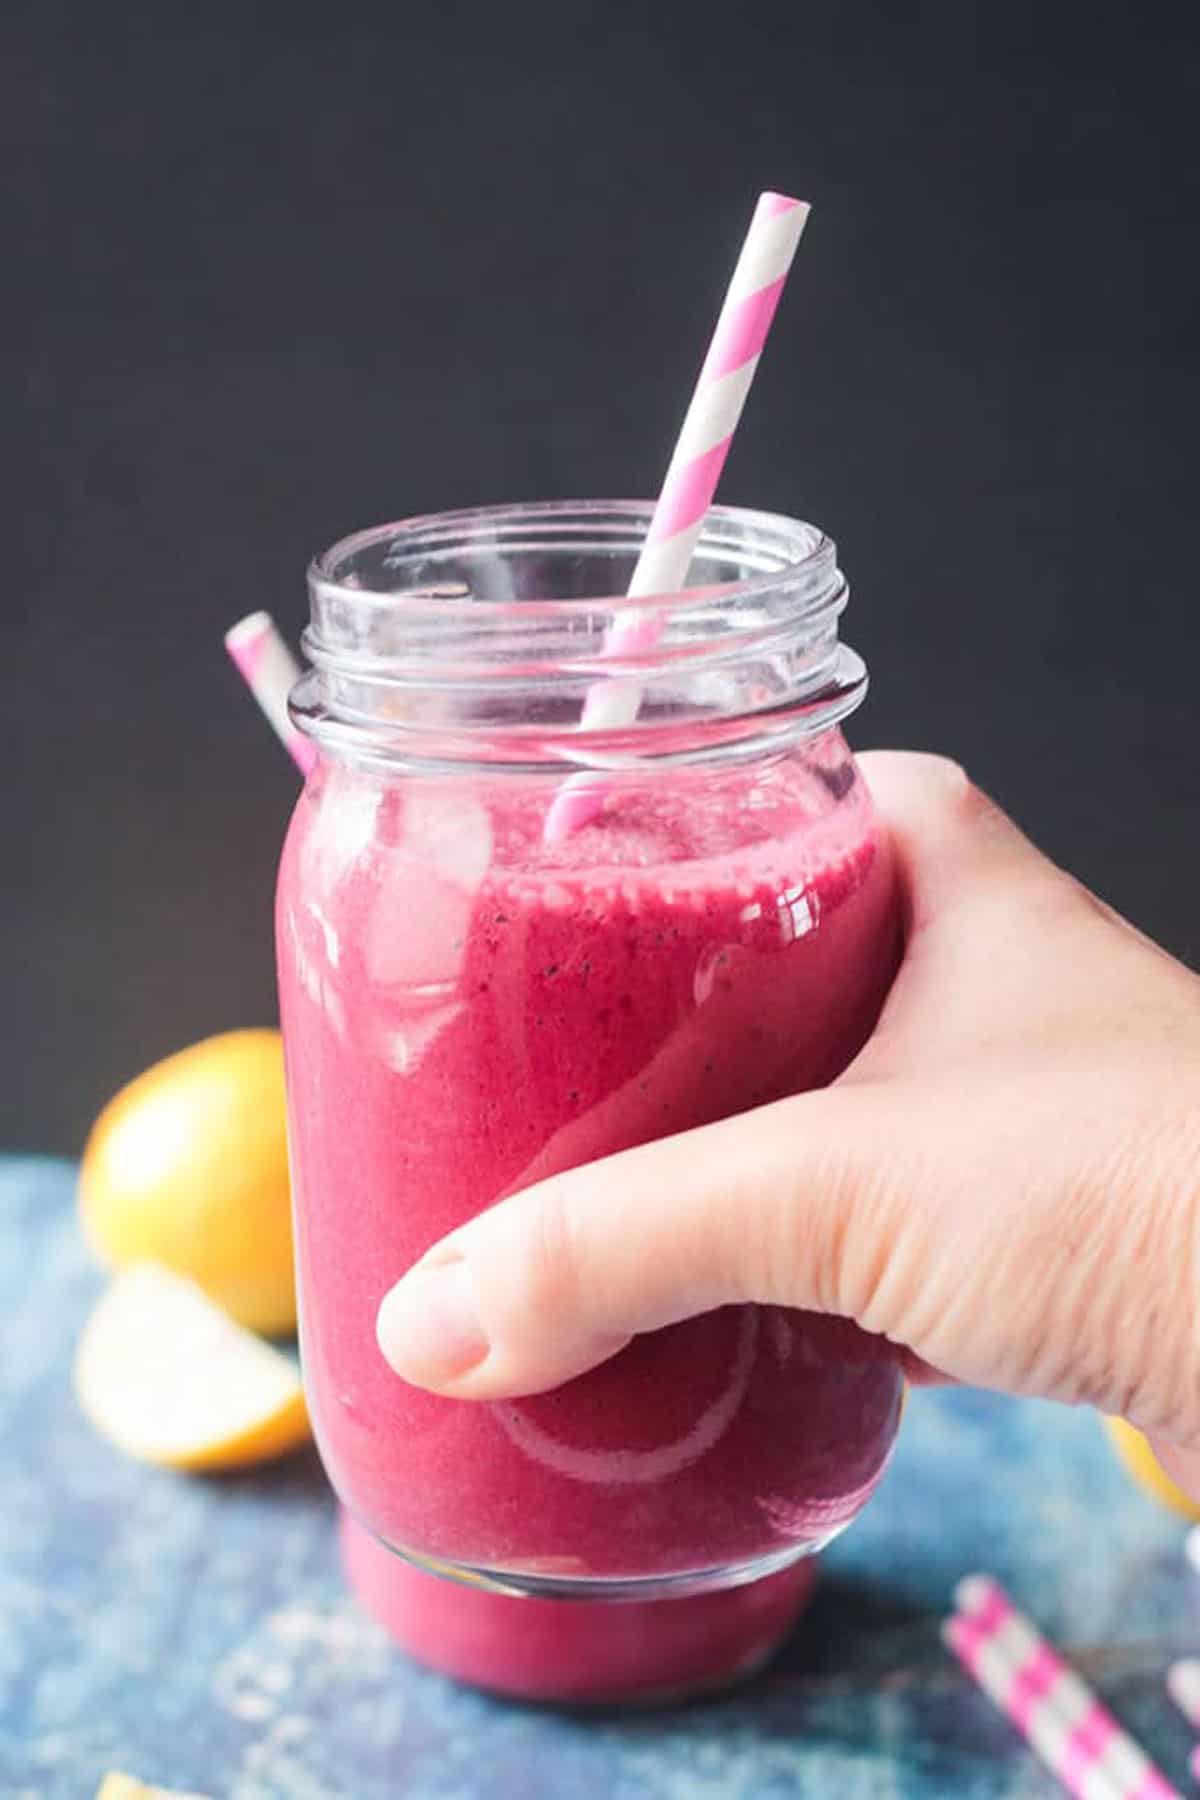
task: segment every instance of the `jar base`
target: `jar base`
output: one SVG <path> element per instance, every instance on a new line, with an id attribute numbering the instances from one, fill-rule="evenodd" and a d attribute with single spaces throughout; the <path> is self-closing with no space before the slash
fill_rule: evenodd
<path id="1" fill-rule="evenodd" d="M 757 1576 L 743 1575 L 737 1585 L 654 1598 L 554 1598 L 485 1589 L 440 1576 L 405 1561 L 340 1508 L 339 1531 L 343 1569 L 351 1590 L 398 1644 L 412 1658 L 463 1683 L 510 1699 L 556 1705 L 662 1707 L 730 1687 L 757 1674 L 781 1643 L 808 1600 L 817 1576 L 813 1558 L 800 1556 Z"/>

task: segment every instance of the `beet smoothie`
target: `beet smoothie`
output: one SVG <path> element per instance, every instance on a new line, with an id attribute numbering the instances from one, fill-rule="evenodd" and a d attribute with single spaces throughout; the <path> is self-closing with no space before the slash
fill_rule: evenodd
<path id="1" fill-rule="evenodd" d="M 435 1576 L 393 1554 L 344 1509 L 339 1509 L 339 1540 L 344 1575 L 363 1605 L 409 1654 L 459 1681 L 519 1700 L 593 1706 L 616 1702 L 659 1705 L 748 1678 L 763 1665 L 812 1595 L 818 1563 L 805 1557 L 765 1577 L 736 1587 L 655 1600 L 572 1602 L 503 1594 Z"/>
<path id="2" fill-rule="evenodd" d="M 303 1359 L 315 1429 L 333 1485 L 355 1516 L 388 1544 L 416 1557 L 500 1575 L 529 1590 L 568 1593 L 594 1581 L 698 1586 L 769 1569 L 822 1544 L 857 1513 L 879 1478 L 896 1430 L 901 1382 L 891 1347 L 842 1320 L 778 1308 L 728 1307 L 636 1340 L 613 1361 L 544 1396 L 485 1406 L 444 1400 L 405 1385 L 386 1366 L 374 1340 L 377 1305 L 401 1272 L 447 1231 L 506 1194 L 581 1162 L 830 1081 L 866 1041 L 894 969 L 897 945 L 890 859 L 841 733 L 831 730 L 783 755 L 616 787 L 599 817 L 562 844 L 541 841 L 552 780 L 424 775 L 401 781 L 333 757 L 321 761 L 297 807 L 282 862 L 277 917 L 281 1003 L 287 1061 Z"/>

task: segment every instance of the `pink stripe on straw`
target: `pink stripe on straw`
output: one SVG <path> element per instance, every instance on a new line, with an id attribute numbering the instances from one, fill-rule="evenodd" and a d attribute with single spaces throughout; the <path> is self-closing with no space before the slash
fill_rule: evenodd
<path id="1" fill-rule="evenodd" d="M 272 618 L 266 612 L 257 612 L 239 621 L 225 634 L 225 644 L 229 655 L 282 743 L 303 775 L 310 774 L 317 758 L 316 746 L 293 726 L 288 711 L 288 697 L 301 672 Z"/>
<path id="2" fill-rule="evenodd" d="M 1178 1790 L 1173 1786 L 1156 1770 L 1152 1768 L 1137 1785 L 1129 1789 L 1126 1800 L 1181 1800 Z"/>
<path id="3" fill-rule="evenodd" d="M 657 543 L 672 538 L 703 518 L 709 507 L 732 441 L 731 435 L 676 471 L 669 472 L 647 534 L 647 543 Z M 659 635 L 655 628 L 654 639 Z"/>
<path id="4" fill-rule="evenodd" d="M 1120 1800 L 1182 1800 L 1179 1791 L 1156 1769 L 1151 1767 L 1139 1777 L 1132 1777 L 1119 1788 Z M 1094 1769 L 1095 1763 L 1089 1765 L 1089 1769 Z"/>
<path id="5" fill-rule="evenodd" d="M 760 196 L 695 389 L 629 589 L 630 597 L 667 594 L 684 586 L 694 549 L 713 498 L 757 363 L 773 319 L 808 212 L 806 204 L 772 191 Z M 558 841 L 582 827 L 604 807 L 604 780 L 583 773 L 562 784 L 550 804 L 544 828 L 546 841 Z M 585 729 L 623 728 L 636 718 L 641 696 L 636 683 L 600 681 L 588 692 L 581 723 Z M 629 654 L 632 639 L 642 651 L 652 648 L 663 630 L 659 613 L 648 613 L 652 628 L 648 639 L 640 628 L 641 614 L 635 611 L 630 622 L 620 618 L 610 631 L 605 651 L 611 656 Z"/>
<path id="6" fill-rule="evenodd" d="M 997 1588 L 988 1593 L 982 1603 L 971 1611 L 960 1614 L 961 1636 L 964 1651 L 973 1655 L 1012 1615 L 1013 1609 L 1002 1591 Z"/>
<path id="7" fill-rule="evenodd" d="M 1018 1670 L 1008 1697 L 1008 1706 L 1014 1722 L 1024 1731 L 1035 1708 L 1042 1703 L 1058 1679 L 1060 1668 L 1058 1659 L 1042 1647 Z"/>
<path id="8" fill-rule="evenodd" d="M 736 305 L 722 322 L 720 329 L 714 338 L 703 368 L 703 380 L 712 381 L 758 357 L 762 350 L 773 320 L 787 277 L 781 277 Z"/>
<path id="9" fill-rule="evenodd" d="M 1118 1734 L 1118 1726 L 1097 1702 L 1072 1730 L 1066 1744 L 1063 1761 L 1062 1778 L 1069 1787 L 1082 1789 L 1087 1775 L 1093 1765 L 1102 1759 L 1109 1745 Z"/>
<path id="10" fill-rule="evenodd" d="M 758 210 L 765 218 L 792 211 L 798 204 L 794 198 L 775 191 L 767 190 L 761 194 L 758 204 Z"/>

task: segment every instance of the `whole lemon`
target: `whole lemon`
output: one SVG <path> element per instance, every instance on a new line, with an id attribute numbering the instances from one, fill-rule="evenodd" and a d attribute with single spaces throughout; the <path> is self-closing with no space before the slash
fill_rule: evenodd
<path id="1" fill-rule="evenodd" d="M 80 1207 L 85 1230 L 100 1256 L 117 1268 L 147 1258 L 193 1280 L 240 1324 L 268 1335 L 292 1330 L 296 1324 L 282 1047 L 278 1031 L 251 1028 L 214 1036 L 158 1063 L 119 1092 L 97 1120 L 84 1151 L 80 1181 Z"/>
<path id="2" fill-rule="evenodd" d="M 1192 1520 L 1200 1521 L 1200 1506 L 1181 1489 L 1162 1468 L 1144 1435 L 1120 1418 L 1106 1417 L 1105 1423 L 1116 1452 L 1127 1471 L 1141 1487 L 1165 1505 Z"/>

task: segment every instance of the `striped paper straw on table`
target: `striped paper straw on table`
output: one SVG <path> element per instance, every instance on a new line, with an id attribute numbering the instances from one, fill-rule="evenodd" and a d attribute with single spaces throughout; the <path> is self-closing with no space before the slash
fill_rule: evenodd
<path id="1" fill-rule="evenodd" d="M 1013 1605 L 997 1582 L 985 1575 L 972 1575 L 959 1584 L 955 1597 L 959 1612 L 943 1625 L 943 1639 L 971 1675 L 1018 1728 L 1068 1792 L 1083 1800 L 1181 1800 L 1178 1794 L 1081 1679 Z"/>
<path id="2" fill-rule="evenodd" d="M 758 201 L 627 592 L 632 597 L 668 594 L 684 586 L 691 558 L 712 500 L 790 268 L 810 210 L 806 203 L 768 191 Z M 603 779 L 589 773 L 570 777 L 558 791 L 548 811 L 544 837 L 553 842 L 577 830 L 600 810 L 604 796 Z M 586 697 L 582 718 L 584 729 L 617 729 L 634 722 L 642 695 L 637 682 L 608 679 L 596 683 Z M 656 612 L 630 608 L 609 633 L 604 652 L 611 657 L 636 656 L 653 647 L 662 629 Z"/>
<path id="3" fill-rule="evenodd" d="M 225 633 L 227 651 L 280 740 L 304 776 L 311 771 L 316 754 L 313 744 L 298 731 L 290 719 L 287 703 L 289 694 L 302 672 L 270 615 L 264 611 L 257 611 L 240 620 Z"/>

